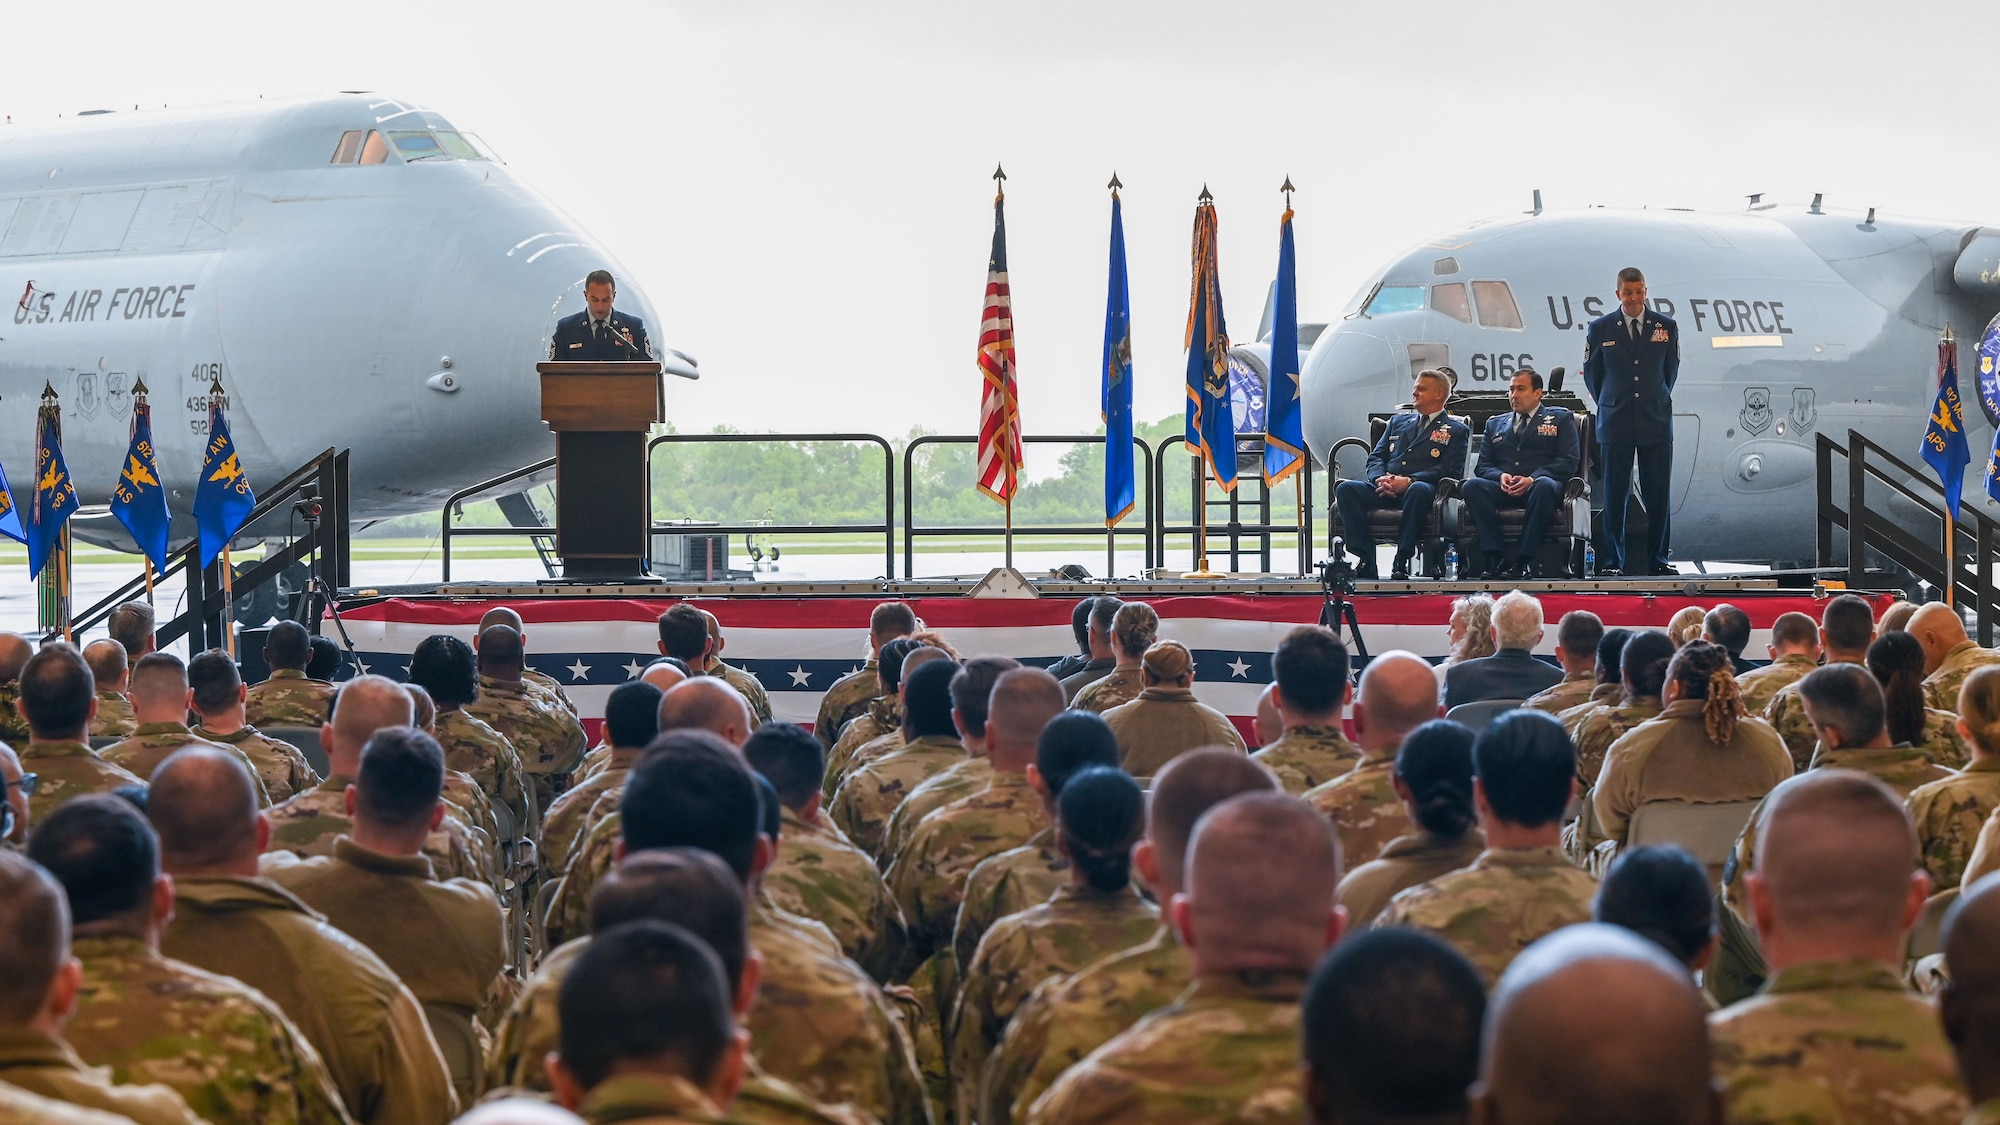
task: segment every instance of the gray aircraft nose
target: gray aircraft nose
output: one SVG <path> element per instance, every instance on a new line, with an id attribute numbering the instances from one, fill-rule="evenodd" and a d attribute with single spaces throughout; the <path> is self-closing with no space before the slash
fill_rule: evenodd
<path id="1" fill-rule="evenodd" d="M 1308 405 L 1303 420 L 1308 445 L 1322 460 L 1333 444 L 1346 437 L 1368 438 L 1369 412 L 1387 410 L 1408 397 L 1409 364 L 1388 341 L 1365 330 L 1342 325 L 1323 336 L 1311 353 L 1301 383 L 1302 399 Z"/>

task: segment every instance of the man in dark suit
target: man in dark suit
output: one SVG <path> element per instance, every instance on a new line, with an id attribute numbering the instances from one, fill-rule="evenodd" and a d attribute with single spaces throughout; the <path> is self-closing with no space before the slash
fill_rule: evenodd
<path id="1" fill-rule="evenodd" d="M 587 310 L 558 320 L 551 340 L 548 360 L 561 362 L 646 361 L 654 358 L 643 319 L 613 310 L 616 291 L 614 278 L 607 270 L 596 270 L 587 276 L 584 288 Z"/>
<path id="2" fill-rule="evenodd" d="M 1525 700 L 1562 681 L 1564 674 L 1557 666 L 1534 657 L 1531 650 L 1542 640 L 1544 619 L 1540 601 L 1516 589 L 1501 597 L 1494 607 L 1491 627 L 1497 651 L 1494 655 L 1452 664 L 1446 670 L 1445 707 L 1487 700 Z"/>
<path id="3" fill-rule="evenodd" d="M 1589 324 L 1583 374 L 1597 409 L 1596 431 L 1603 474 L 1603 536 L 1596 551 L 1599 576 L 1626 573 L 1625 546 L 1626 518 L 1633 464 L 1637 463 L 1641 497 L 1648 519 L 1647 558 L 1628 567 L 1632 574 L 1675 574 L 1668 561 L 1673 424 L 1672 392 L 1677 378 L 1680 353 L 1677 324 L 1646 305 L 1646 283 L 1640 270 L 1628 267 L 1618 272 L 1617 293 L 1621 308 Z"/>
<path id="4" fill-rule="evenodd" d="M 1375 543 L 1368 530 L 1367 513 L 1371 510 L 1398 509 L 1402 512 L 1392 578 L 1407 579 L 1423 525 L 1434 501 L 1437 485 L 1445 478 L 1463 473 L 1470 429 L 1444 412 L 1451 385 L 1441 373 L 1428 369 L 1417 374 L 1411 398 L 1415 409 L 1393 416 L 1366 461 L 1365 480 L 1349 480 L 1337 486 L 1335 498 L 1343 526 L 1346 550 L 1358 556 L 1357 578 L 1376 579 Z"/>
<path id="5" fill-rule="evenodd" d="M 1566 408 L 1542 405 L 1544 386 L 1541 374 L 1524 366 L 1512 378 L 1509 389 L 1510 413 L 1495 416 L 1487 421 L 1475 476 L 1464 481 L 1464 503 L 1477 528 L 1484 564 L 1480 578 L 1514 580 L 1529 577 L 1536 554 L 1568 483 L 1579 465 L 1579 440 L 1575 419 Z M 1518 555 L 1509 561 L 1498 515 L 1501 509 L 1523 509 L 1524 515 Z"/>

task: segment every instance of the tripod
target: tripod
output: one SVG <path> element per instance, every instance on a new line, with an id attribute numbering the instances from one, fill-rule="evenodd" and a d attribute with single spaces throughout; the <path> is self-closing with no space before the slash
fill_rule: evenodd
<path id="1" fill-rule="evenodd" d="M 343 647 L 356 672 L 361 670 L 358 653 L 339 613 L 334 592 L 319 572 L 319 555 L 316 547 L 308 571 L 307 584 L 297 610 L 296 619 L 311 632 L 316 633 L 321 607 L 333 621 Z M 294 505 L 294 514 L 308 524 L 307 535 L 317 541 L 317 528 L 321 515 L 321 507 L 317 497 L 307 497 Z"/>
<path id="2" fill-rule="evenodd" d="M 1331 537 L 1329 544 L 1329 558 L 1318 565 L 1323 594 L 1323 603 L 1318 624 L 1333 630 L 1338 637 L 1344 628 L 1351 637 L 1355 653 L 1365 662 L 1369 657 L 1354 605 L 1350 599 L 1356 590 L 1353 564 L 1349 562 L 1341 537 Z"/>

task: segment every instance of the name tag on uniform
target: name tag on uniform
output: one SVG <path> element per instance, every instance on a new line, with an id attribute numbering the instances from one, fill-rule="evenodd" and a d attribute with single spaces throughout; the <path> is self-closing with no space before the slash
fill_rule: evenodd
<path id="1" fill-rule="evenodd" d="M 583 344 L 579 342 L 574 342 L 567 346 L 572 349 L 581 348 Z"/>
<path id="2" fill-rule="evenodd" d="M 1615 339 L 1608 339 L 1601 342 L 1601 346 L 1606 347 L 1610 347 L 1615 346 L 1618 341 Z"/>

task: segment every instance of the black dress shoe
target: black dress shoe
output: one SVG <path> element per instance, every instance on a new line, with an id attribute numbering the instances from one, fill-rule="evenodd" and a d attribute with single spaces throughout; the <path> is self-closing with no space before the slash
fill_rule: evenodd
<path id="1" fill-rule="evenodd" d="M 1484 552 L 1484 566 L 1478 576 L 1481 580 L 1494 580 L 1502 577 L 1507 569 L 1506 559 L 1504 554 L 1500 552 Z"/>
<path id="2" fill-rule="evenodd" d="M 1405 555 L 1397 555 L 1393 560 L 1390 578 L 1394 580 L 1408 580 L 1411 576 L 1411 556 Z"/>
<path id="3" fill-rule="evenodd" d="M 1526 580 L 1532 576 L 1532 569 L 1529 561 L 1524 557 L 1515 560 L 1512 564 L 1507 566 L 1500 576 L 1503 580 L 1512 581 Z"/>
<path id="4" fill-rule="evenodd" d="M 1365 561 L 1357 562 L 1354 567 L 1354 575 L 1357 580 L 1368 580 L 1372 581 L 1379 580 L 1379 574 L 1377 566 L 1373 558 Z"/>
<path id="5" fill-rule="evenodd" d="M 1620 568 L 1614 567 L 1607 567 L 1599 566 L 1595 573 L 1595 577 L 1600 578 L 1618 578 L 1623 576 L 1623 572 Z"/>

